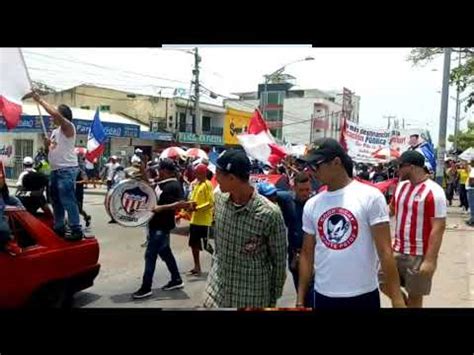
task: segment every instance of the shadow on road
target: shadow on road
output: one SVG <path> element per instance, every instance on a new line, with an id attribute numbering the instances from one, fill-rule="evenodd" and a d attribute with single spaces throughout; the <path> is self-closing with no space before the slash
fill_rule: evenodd
<path id="1" fill-rule="evenodd" d="M 130 293 L 120 294 L 111 296 L 110 298 L 114 303 L 121 304 L 127 303 L 134 304 L 145 302 L 152 300 L 158 301 L 167 300 L 189 300 L 190 298 L 187 293 L 181 290 L 164 291 L 160 289 L 153 289 L 153 295 L 148 298 L 140 300 L 136 300 L 132 299 L 132 294 Z"/>
<path id="2" fill-rule="evenodd" d="M 200 276 L 187 275 L 187 282 L 191 282 L 206 281 L 209 273 L 207 272 L 202 272 L 200 275 Z"/>
<path id="3" fill-rule="evenodd" d="M 185 236 L 188 236 L 189 234 L 189 225 L 185 225 L 181 226 L 177 226 L 174 230 L 173 228 L 172 232 L 174 234 Z"/>
<path id="4" fill-rule="evenodd" d="M 75 308 L 79 308 L 87 306 L 87 305 L 95 302 L 103 296 L 97 294 L 86 292 L 78 292 L 74 297 L 74 306 Z"/>

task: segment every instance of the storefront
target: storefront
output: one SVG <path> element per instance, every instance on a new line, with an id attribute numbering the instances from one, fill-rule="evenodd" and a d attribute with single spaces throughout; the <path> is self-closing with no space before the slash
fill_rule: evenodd
<path id="1" fill-rule="evenodd" d="M 23 115 L 17 127 L 11 131 L 7 131 L 4 119 L 0 120 L 0 159 L 4 160 L 7 178 L 11 178 L 16 179 L 23 169 L 22 160 L 27 156 L 35 157 L 38 151 L 43 145 L 43 135 L 41 125 L 40 117 L 36 115 Z M 134 145 L 151 145 L 153 143 L 140 139 L 140 125 L 124 123 L 118 123 L 101 121 L 108 138 L 103 156 L 107 157 L 113 154 L 123 156 L 123 158 L 133 155 Z M 76 128 L 77 135 L 76 140 L 76 146 L 86 147 L 87 143 L 87 136 L 92 120 L 74 118 L 73 122 Z M 43 120 L 49 134 L 55 126 L 49 116 L 43 116 Z"/>
<path id="2" fill-rule="evenodd" d="M 144 154 L 152 158 L 154 154 L 159 154 L 162 150 L 168 147 L 176 145 L 173 133 L 163 132 L 158 132 L 140 131 L 140 140 L 134 140 L 134 148 L 140 148 Z"/>
<path id="3" fill-rule="evenodd" d="M 197 135 L 192 133 L 188 133 L 180 132 L 178 135 L 178 142 L 182 145 L 192 147 L 196 144 L 201 145 L 201 148 L 205 150 L 210 150 L 214 146 L 223 146 L 224 144 L 222 136 L 214 135 Z"/>

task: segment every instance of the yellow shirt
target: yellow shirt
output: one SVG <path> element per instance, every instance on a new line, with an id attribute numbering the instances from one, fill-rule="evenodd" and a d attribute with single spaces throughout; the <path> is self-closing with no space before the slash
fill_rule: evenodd
<path id="1" fill-rule="evenodd" d="M 460 184 L 466 184 L 466 180 L 467 180 L 469 174 L 467 170 L 468 169 L 459 169 L 458 171 L 460 175 L 460 180 L 459 178 Z"/>
<path id="2" fill-rule="evenodd" d="M 214 203 L 213 188 L 209 180 L 204 181 L 206 182 L 198 182 L 194 187 L 191 194 L 190 201 L 197 202 L 197 209 L 192 215 L 190 223 L 195 225 L 206 226 L 211 226 L 213 219 L 213 211 Z"/>

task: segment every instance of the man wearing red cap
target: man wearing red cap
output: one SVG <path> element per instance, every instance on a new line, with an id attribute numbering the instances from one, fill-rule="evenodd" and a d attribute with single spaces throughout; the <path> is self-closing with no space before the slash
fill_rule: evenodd
<path id="1" fill-rule="evenodd" d="M 192 214 L 190 222 L 190 229 L 189 246 L 191 247 L 194 261 L 194 266 L 190 273 L 192 275 L 199 276 L 201 272 L 200 258 L 199 255 L 208 240 L 209 227 L 212 225 L 214 200 L 213 192 L 213 188 L 210 182 L 207 178 L 208 169 L 205 164 L 199 164 L 195 169 L 197 183 L 195 184 L 190 196 L 190 200 L 193 204 L 191 210 Z"/>

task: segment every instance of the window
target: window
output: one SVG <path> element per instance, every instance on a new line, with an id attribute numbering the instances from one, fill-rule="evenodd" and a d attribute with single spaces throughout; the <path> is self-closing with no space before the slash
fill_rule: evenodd
<path id="1" fill-rule="evenodd" d="M 284 92 L 276 91 L 270 91 L 268 92 L 262 92 L 263 102 L 264 105 L 283 105 L 284 94 L 286 94 Z"/>
<path id="2" fill-rule="evenodd" d="M 205 116 L 203 116 L 202 119 L 202 131 L 205 132 L 210 132 L 211 130 L 211 117 Z"/>
<path id="3" fill-rule="evenodd" d="M 267 100 L 268 98 L 268 104 L 281 105 L 283 102 L 281 92 L 268 92 Z"/>
<path id="4" fill-rule="evenodd" d="M 281 121 L 283 112 L 282 110 L 266 110 L 265 115 L 267 120 L 270 121 Z"/>
<path id="5" fill-rule="evenodd" d="M 181 112 L 180 114 L 179 112 L 179 132 L 185 132 L 186 130 L 186 114 Z"/>
<path id="6" fill-rule="evenodd" d="M 100 105 L 100 107 L 99 108 L 101 112 L 109 112 L 110 110 L 110 105 Z"/>

